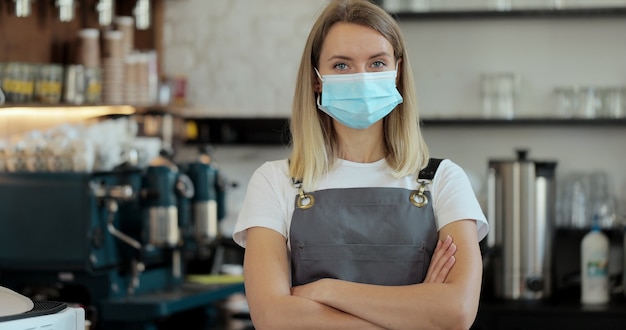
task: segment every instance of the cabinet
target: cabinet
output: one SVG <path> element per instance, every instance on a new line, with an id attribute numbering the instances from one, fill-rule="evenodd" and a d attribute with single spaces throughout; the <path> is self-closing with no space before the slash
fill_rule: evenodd
<path id="1" fill-rule="evenodd" d="M 66 66 L 77 62 L 78 34 L 81 29 L 92 28 L 100 30 L 100 42 L 102 38 L 102 32 L 114 28 L 109 25 L 103 26 L 99 23 L 98 8 L 104 1 L 100 0 L 74 0 L 75 8 L 73 18 L 68 21 L 61 21 L 56 1 L 30 1 L 30 14 L 24 17 L 18 17 L 15 6 L 18 1 L 0 1 L 0 63 L 9 62 L 19 62 L 37 64 L 58 64 Z M 156 109 L 154 107 L 127 105 L 114 105 L 98 104 L 87 106 L 76 106 L 64 104 L 47 105 L 39 104 L 13 104 L 0 105 L 0 139 L 32 129 L 40 129 L 62 123 L 73 123 L 103 116 L 124 115 Z M 149 0 L 150 24 L 146 29 L 134 28 L 133 45 L 136 50 L 155 50 L 157 55 L 157 76 L 161 76 L 160 59 L 162 52 L 162 26 L 164 11 L 164 0 Z M 113 8 L 112 16 L 134 16 L 134 9 L 139 0 L 112 0 Z M 168 108 L 156 107 L 160 111 L 177 112 Z"/>
<path id="2" fill-rule="evenodd" d="M 100 0 L 75 0 L 76 8 L 74 18 L 68 22 L 60 22 L 59 17 L 59 10 L 55 5 L 55 1 L 32 1 L 31 14 L 26 17 L 16 17 L 13 1 L 0 1 L 0 62 L 19 61 L 17 62 L 71 64 L 75 59 L 77 34 L 80 29 L 89 28 L 107 29 L 99 25 L 96 7 Z M 150 0 L 152 23 L 148 29 L 143 30 L 135 29 L 135 48 L 140 49 L 154 49 L 160 54 L 161 50 L 163 11 L 163 0 Z M 136 1 L 120 0 L 114 0 L 114 14 L 118 16 L 133 16 L 133 11 Z"/>
<path id="3" fill-rule="evenodd" d="M 593 307 L 583 306 L 576 302 L 530 301 L 482 301 L 477 318 L 471 330 L 485 330 L 508 329 L 521 330 L 566 329 L 620 329 L 626 327 L 626 315 L 623 311 L 624 305 L 624 298 L 615 296 L 609 305 Z"/>
<path id="4" fill-rule="evenodd" d="M 163 0 L 136 0 L 132 1 L 110 0 L 92 0 L 44 1 L 21 0 L 12 2 L 0 2 L 0 11 L 0 77 L 3 81 L 2 86 L 7 95 L 7 103 L 32 103 L 33 95 L 41 103 L 58 103 L 62 92 L 67 103 L 76 104 L 91 103 L 129 103 L 138 104 L 153 103 L 156 96 L 156 90 L 160 75 L 161 31 L 163 11 Z M 147 26 L 140 23 L 147 14 L 149 19 Z M 61 3 L 73 3 L 68 7 L 59 7 Z M 20 12 L 18 4 L 24 4 L 25 11 Z M 70 9 L 68 15 L 62 8 Z M 73 64 L 83 64 L 78 67 Z"/>

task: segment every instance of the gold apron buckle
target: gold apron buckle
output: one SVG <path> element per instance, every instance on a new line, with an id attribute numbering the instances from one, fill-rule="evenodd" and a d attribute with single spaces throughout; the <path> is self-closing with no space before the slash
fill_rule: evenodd
<path id="1" fill-rule="evenodd" d="M 411 203 L 415 206 L 420 208 L 426 206 L 429 202 L 427 197 L 424 193 L 427 183 L 423 182 L 421 182 L 419 187 L 418 190 L 413 191 L 410 196 L 409 199 Z"/>
<path id="2" fill-rule="evenodd" d="M 302 191 L 300 191 L 299 195 L 297 198 L 297 207 L 301 209 L 307 209 L 311 208 L 314 204 L 315 203 L 315 199 L 313 195 L 311 194 L 306 194 Z"/>

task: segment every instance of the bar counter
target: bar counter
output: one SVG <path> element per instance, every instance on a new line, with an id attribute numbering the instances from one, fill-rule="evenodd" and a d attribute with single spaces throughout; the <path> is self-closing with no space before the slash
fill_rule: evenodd
<path id="1" fill-rule="evenodd" d="M 608 304 L 600 306 L 586 306 L 571 297 L 559 299 L 555 298 L 535 301 L 513 300 L 506 300 L 491 298 L 485 298 L 481 300 L 477 318 L 472 328 L 474 330 L 494 330 L 498 329 L 517 330 L 569 329 L 567 330 L 584 329 L 602 330 L 607 329 L 626 329 L 626 298 L 620 293 L 611 296 L 611 300 Z"/>

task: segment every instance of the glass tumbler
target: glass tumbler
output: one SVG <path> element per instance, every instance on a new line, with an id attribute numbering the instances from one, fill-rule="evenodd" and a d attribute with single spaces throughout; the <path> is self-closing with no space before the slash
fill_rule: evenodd
<path id="1" fill-rule="evenodd" d="M 515 115 L 520 89 L 520 76 L 514 73 L 489 73 L 481 75 L 481 93 L 483 104 L 483 113 L 486 118 L 512 119 Z"/>

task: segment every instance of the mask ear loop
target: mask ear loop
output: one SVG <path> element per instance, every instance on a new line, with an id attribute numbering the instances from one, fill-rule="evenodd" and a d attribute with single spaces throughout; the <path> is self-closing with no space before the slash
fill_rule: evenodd
<path id="1" fill-rule="evenodd" d="M 316 92 L 316 104 L 318 109 L 321 109 L 321 102 L 320 100 L 321 96 L 321 92 L 319 93 Z M 323 81 L 322 77 L 319 72 L 317 68 L 314 67 L 314 69 L 318 77 L 322 82 L 320 83 L 323 83 Z"/>

